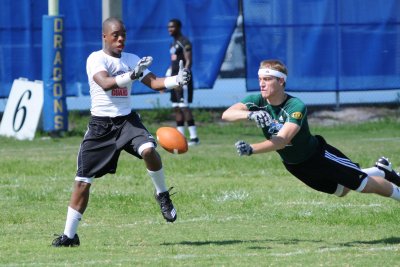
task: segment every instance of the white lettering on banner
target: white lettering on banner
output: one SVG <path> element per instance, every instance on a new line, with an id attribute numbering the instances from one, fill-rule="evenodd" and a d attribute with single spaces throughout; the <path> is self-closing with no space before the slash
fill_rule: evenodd
<path id="1" fill-rule="evenodd" d="M 23 139 L 33 140 L 41 115 L 43 104 L 43 85 L 42 81 L 37 81 L 33 82 L 23 78 L 18 80 L 14 80 L 8 100 L 5 109 L 0 126 L 0 135 L 11 137 L 14 137 L 19 140 L 25 140 Z"/>

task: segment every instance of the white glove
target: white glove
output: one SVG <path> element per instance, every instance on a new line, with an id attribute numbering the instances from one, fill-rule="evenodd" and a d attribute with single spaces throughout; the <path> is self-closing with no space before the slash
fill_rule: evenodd
<path id="1" fill-rule="evenodd" d="M 257 111 L 253 111 L 249 113 L 247 117 L 249 119 L 247 120 L 252 120 L 256 122 L 257 127 L 262 128 L 269 126 L 272 122 L 272 118 L 267 111 L 261 110 Z"/>
<path id="2" fill-rule="evenodd" d="M 143 71 L 147 69 L 152 63 L 153 59 L 151 56 L 147 56 L 140 59 L 135 67 L 132 72 L 130 76 L 132 80 L 134 80 L 138 79 L 143 76 Z"/>
<path id="3" fill-rule="evenodd" d="M 183 67 L 183 62 L 181 59 L 179 62 L 179 71 L 176 77 L 176 82 L 177 82 L 179 86 L 187 85 L 191 78 L 191 73 L 189 69 Z"/>
<path id="4" fill-rule="evenodd" d="M 253 149 L 249 144 L 244 141 L 241 140 L 235 143 L 235 145 L 237 150 L 237 154 L 238 152 L 239 156 L 242 156 L 246 155 L 248 156 L 252 155 L 253 151 Z"/>

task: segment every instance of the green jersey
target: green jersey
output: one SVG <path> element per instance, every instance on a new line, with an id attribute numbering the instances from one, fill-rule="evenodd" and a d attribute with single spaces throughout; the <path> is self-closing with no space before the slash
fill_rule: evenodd
<path id="1" fill-rule="evenodd" d="M 276 106 L 271 105 L 263 98 L 261 94 L 251 95 L 244 98 L 241 102 L 246 105 L 250 111 L 265 110 L 271 115 L 273 122 L 269 126 L 262 128 L 263 134 L 269 140 L 273 135 L 277 135 L 279 131 L 287 121 L 297 124 L 300 128 L 299 132 L 294 136 L 290 143 L 284 148 L 277 151 L 284 162 L 291 164 L 295 164 L 303 162 L 306 160 L 316 151 L 318 144 L 317 138 L 310 133 L 307 117 L 307 109 L 305 104 L 298 98 L 288 95 L 287 99 L 280 105 Z"/>

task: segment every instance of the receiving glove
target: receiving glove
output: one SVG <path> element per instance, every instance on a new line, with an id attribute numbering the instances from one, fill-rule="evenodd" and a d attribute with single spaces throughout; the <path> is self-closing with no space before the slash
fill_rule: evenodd
<path id="1" fill-rule="evenodd" d="M 176 82 L 177 82 L 179 86 L 187 85 L 191 78 L 191 73 L 189 69 L 183 67 L 183 62 L 181 59 L 179 62 L 179 71 L 176 77 Z"/>
<path id="2" fill-rule="evenodd" d="M 252 155 L 253 151 L 252 147 L 247 143 L 244 141 L 241 140 L 235 143 L 235 145 L 237 150 L 237 154 L 238 152 L 239 156 L 242 156 L 246 155 L 248 156 Z"/>
<path id="3" fill-rule="evenodd" d="M 257 111 L 253 111 L 248 114 L 247 118 L 248 120 L 252 120 L 256 122 L 257 127 L 262 128 L 266 127 L 270 125 L 272 121 L 272 118 L 267 111 L 261 110 Z"/>
<path id="4" fill-rule="evenodd" d="M 147 69 L 151 64 L 153 60 L 154 59 L 150 56 L 147 56 L 140 59 L 135 67 L 132 72 L 130 76 L 132 80 L 134 80 L 138 79 L 143 76 L 143 71 Z"/>

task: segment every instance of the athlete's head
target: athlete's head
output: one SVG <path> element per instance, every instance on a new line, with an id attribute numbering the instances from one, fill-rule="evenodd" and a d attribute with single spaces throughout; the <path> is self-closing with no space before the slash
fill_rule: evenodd
<path id="1" fill-rule="evenodd" d="M 104 21 L 102 27 L 103 33 L 104 47 L 104 51 L 108 54 L 115 57 L 120 57 L 123 50 L 125 46 L 126 35 L 126 31 L 125 27 L 123 23 L 120 19 L 114 17 L 110 17 Z"/>
<path id="2" fill-rule="evenodd" d="M 259 84 L 261 92 L 264 98 L 268 98 L 275 95 L 283 92 L 286 84 L 287 73 L 288 73 L 286 66 L 282 62 L 278 60 L 262 60 L 258 72 Z"/>
<path id="3" fill-rule="evenodd" d="M 171 36 L 175 37 L 181 34 L 181 30 L 182 24 L 180 20 L 175 18 L 173 19 L 171 19 L 168 24 L 168 31 L 170 35 Z"/>

